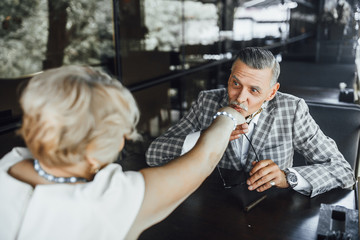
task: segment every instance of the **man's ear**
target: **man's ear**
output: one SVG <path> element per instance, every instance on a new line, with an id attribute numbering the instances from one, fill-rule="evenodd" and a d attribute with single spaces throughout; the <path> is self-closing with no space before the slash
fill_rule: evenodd
<path id="1" fill-rule="evenodd" d="M 278 84 L 277 82 L 271 89 L 269 96 L 266 98 L 266 101 L 268 101 L 272 100 L 275 96 L 275 95 L 278 90 L 280 86 L 279 82 Z"/>

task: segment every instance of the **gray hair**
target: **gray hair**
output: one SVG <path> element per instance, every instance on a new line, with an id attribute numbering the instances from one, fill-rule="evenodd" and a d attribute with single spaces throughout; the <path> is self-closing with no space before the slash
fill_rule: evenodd
<path id="1" fill-rule="evenodd" d="M 272 78 L 270 84 L 272 86 L 274 86 L 277 82 L 280 72 L 280 66 L 279 64 L 272 53 L 268 50 L 262 48 L 256 47 L 248 47 L 239 51 L 232 66 L 232 71 L 234 65 L 237 60 L 239 60 L 244 63 L 248 66 L 255 69 L 260 69 L 271 68 L 272 70 Z"/>
<path id="2" fill-rule="evenodd" d="M 20 132 L 34 157 L 40 159 L 49 166 L 73 164 L 84 160 L 86 155 L 104 163 L 113 162 L 118 157 L 120 145 L 125 137 L 129 139 L 137 139 L 139 136 L 135 128 L 139 118 L 139 110 L 131 93 L 116 80 L 104 73 L 88 67 L 72 66 L 68 66 L 49 70 L 32 78 L 22 94 L 20 101 L 23 111 L 23 122 Z"/>

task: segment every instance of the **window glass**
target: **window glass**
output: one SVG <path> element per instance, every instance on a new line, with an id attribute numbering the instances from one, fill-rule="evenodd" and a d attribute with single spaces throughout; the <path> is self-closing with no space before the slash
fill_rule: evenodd
<path id="1" fill-rule="evenodd" d="M 55 1 L 47 0 L 26 0 L 22 1 L 2 0 L 0 4 L 0 20 L 2 24 L 0 28 L 0 46 L 3 54 L 0 54 L 0 78 L 15 78 L 34 73 L 50 68 L 71 64 L 84 64 L 96 66 L 103 66 L 111 70 L 112 65 L 105 66 L 115 57 L 113 40 L 112 7 L 112 0 L 59 0 Z"/>

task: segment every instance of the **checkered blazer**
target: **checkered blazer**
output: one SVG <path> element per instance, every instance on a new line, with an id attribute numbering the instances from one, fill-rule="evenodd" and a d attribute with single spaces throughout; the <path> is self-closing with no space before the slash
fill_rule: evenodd
<path id="1" fill-rule="evenodd" d="M 312 197 L 336 187 L 349 188 L 354 184 L 354 171 L 339 151 L 335 142 L 324 134 L 309 113 L 309 109 L 304 100 L 288 94 L 277 92 L 275 97 L 268 104 L 261 114 L 251 140 L 259 160 L 266 159 L 272 159 L 282 170 L 293 166 L 294 149 L 306 158 L 306 165 L 293 168 L 311 184 L 313 191 L 306 193 Z M 147 163 L 151 166 L 161 165 L 180 155 L 185 138 L 190 133 L 206 129 L 212 123 L 214 114 L 221 108 L 228 105 L 228 91 L 224 88 L 200 92 L 198 99 L 191 107 L 189 111 L 177 124 L 173 126 L 164 134 L 152 142 L 146 153 Z M 246 165 L 242 166 L 234 151 L 232 144 L 229 144 L 218 166 L 225 168 L 250 171 L 251 167 L 251 162 L 256 160 L 255 153 L 250 146 Z"/>

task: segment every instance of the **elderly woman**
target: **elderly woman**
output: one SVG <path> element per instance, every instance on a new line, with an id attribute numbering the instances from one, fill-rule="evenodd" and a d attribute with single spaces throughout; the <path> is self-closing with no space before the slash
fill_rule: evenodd
<path id="1" fill-rule="evenodd" d="M 227 145 L 234 126 L 244 122 L 244 118 L 232 108 L 228 107 L 220 110 L 211 126 L 204 132 L 195 146 L 191 151 L 166 165 L 160 167 L 144 169 L 138 172 L 123 172 L 121 166 L 113 163 L 124 146 L 125 139 L 133 140 L 138 137 L 135 127 L 139 117 L 138 109 L 131 93 L 118 82 L 105 74 L 87 67 L 70 66 L 46 71 L 32 79 L 22 94 L 21 103 L 23 110 L 23 124 L 20 130 L 28 148 L 15 148 L 0 161 L 0 239 L 135 239 L 145 229 L 165 218 L 188 196 L 199 187 L 202 182 L 212 171 L 220 159 Z"/>

